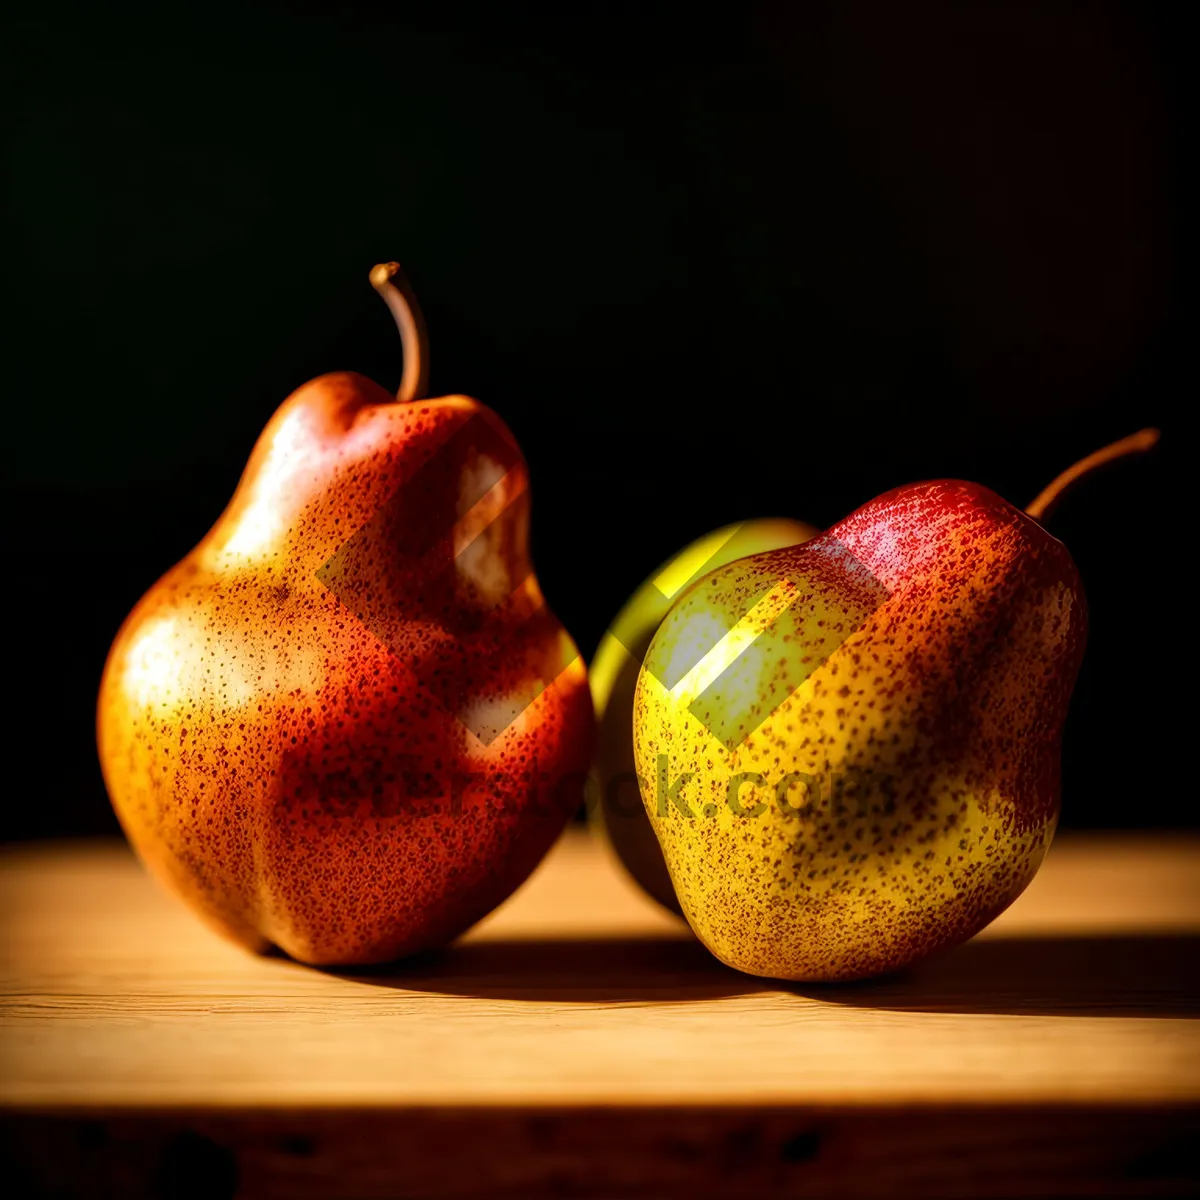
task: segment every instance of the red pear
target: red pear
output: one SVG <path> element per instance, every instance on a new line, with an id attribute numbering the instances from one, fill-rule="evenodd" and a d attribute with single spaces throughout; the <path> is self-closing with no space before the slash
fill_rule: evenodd
<path id="1" fill-rule="evenodd" d="M 361 375 L 323 375 L 292 393 L 266 425 L 228 509 L 194 550 L 150 589 L 124 623 L 107 658 L 97 710 L 100 759 L 112 802 L 131 841 L 150 869 L 222 933 L 259 950 L 274 945 L 306 963 L 376 963 L 447 942 L 489 912 L 527 877 L 579 804 L 591 750 L 593 717 L 584 666 L 571 640 L 543 600 L 528 552 L 528 468 L 509 430 L 491 410 L 466 396 L 420 399 L 426 357 L 416 305 L 392 282 L 399 268 L 390 263 L 371 274 L 400 324 L 406 368 L 398 399 Z"/>

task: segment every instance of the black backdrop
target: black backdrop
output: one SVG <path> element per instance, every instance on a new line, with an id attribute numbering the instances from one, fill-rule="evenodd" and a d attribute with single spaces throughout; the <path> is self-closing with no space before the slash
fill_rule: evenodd
<path id="1" fill-rule="evenodd" d="M 546 595 L 588 655 L 623 599 L 659 561 L 705 530 L 738 517 L 786 513 L 825 525 L 890 485 L 945 475 L 976 479 L 1023 503 L 1068 461 L 1145 423 L 1165 428 L 1162 451 L 1095 480 L 1062 507 L 1052 528 L 1074 551 L 1089 590 L 1093 633 L 1066 740 L 1064 823 L 1074 825 L 1194 824 L 1178 773 L 1188 608 L 1175 593 L 1183 543 L 1170 527 L 1182 451 L 1173 402 L 1188 391 L 1180 263 L 1192 229 L 1181 21 L 1185 7 L 1080 3 L 941 6 L 765 3 L 688 6 L 526 4 L 513 6 L 211 3 L 192 16 L 34 9 L 10 19 L 3 39 L 7 78 L 6 471 L 9 732 L 4 837 L 115 830 L 94 759 L 92 705 L 105 650 L 122 617 L 150 583 L 199 539 L 228 499 L 258 431 L 286 394 L 313 374 L 351 367 L 394 387 L 401 363 L 389 316 L 366 282 L 373 261 L 400 257 L 420 297 L 432 335 L 432 391 L 473 393 L 505 415 L 534 472 L 534 551 Z"/>

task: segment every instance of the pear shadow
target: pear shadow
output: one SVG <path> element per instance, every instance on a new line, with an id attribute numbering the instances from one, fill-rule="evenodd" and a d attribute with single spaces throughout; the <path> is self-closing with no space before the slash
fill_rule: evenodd
<path id="1" fill-rule="evenodd" d="M 634 1004 L 669 1003 L 729 997 L 777 989 L 775 982 L 747 977 L 721 964 L 694 938 L 682 931 L 677 935 L 646 937 L 535 939 L 502 939 L 469 941 L 378 967 L 324 968 L 330 975 L 375 987 L 486 999 L 591 1004 L 617 1003 Z"/>
<path id="2" fill-rule="evenodd" d="M 976 939 L 896 974 L 852 984 L 792 984 L 796 994 L 851 1007 L 907 1012 L 1171 1019 L 1200 1017 L 1200 934 L 1158 935 L 1046 936 L 999 937 Z"/>

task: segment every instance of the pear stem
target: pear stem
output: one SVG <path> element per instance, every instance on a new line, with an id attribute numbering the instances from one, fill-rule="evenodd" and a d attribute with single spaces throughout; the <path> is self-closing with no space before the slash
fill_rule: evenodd
<path id="1" fill-rule="evenodd" d="M 1064 471 L 1039 493 L 1037 497 L 1025 507 L 1026 514 L 1040 522 L 1044 522 L 1057 506 L 1061 499 L 1079 479 L 1112 462 L 1150 450 L 1159 440 L 1160 434 L 1157 429 L 1147 428 L 1117 441 L 1089 455 Z"/>
<path id="2" fill-rule="evenodd" d="M 401 337 L 403 356 L 403 374 L 397 393 L 397 401 L 405 403 L 422 398 L 427 387 L 429 350 L 425 326 L 421 312 L 413 293 L 397 261 L 375 265 L 370 272 L 370 282 L 386 303 L 394 318 Z"/>

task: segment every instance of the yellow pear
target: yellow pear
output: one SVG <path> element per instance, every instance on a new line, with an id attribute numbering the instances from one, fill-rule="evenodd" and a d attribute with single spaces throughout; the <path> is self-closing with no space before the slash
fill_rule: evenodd
<path id="1" fill-rule="evenodd" d="M 697 539 L 661 566 L 640 585 L 604 634 L 588 674 L 598 723 L 597 749 L 590 783 L 588 813 L 592 828 L 607 840 L 623 866 L 651 897 L 676 913 L 681 913 L 660 849 L 640 799 L 633 752 L 633 700 L 639 670 L 649 644 L 674 599 L 689 584 L 706 573 L 744 556 L 806 542 L 818 533 L 814 526 L 784 518 L 765 518 L 727 525 Z"/>
<path id="2" fill-rule="evenodd" d="M 757 976 L 810 981 L 850 980 L 893 970 L 971 937 L 1013 901 L 1033 878 L 1053 837 L 1060 806 L 1061 733 L 1086 642 L 1087 610 L 1080 578 L 1068 550 L 1041 525 L 1067 487 L 1102 465 L 1153 446 L 1158 432 L 1149 429 L 1106 448 L 1065 472 L 1023 512 L 980 485 L 951 479 L 900 487 L 877 498 L 804 545 L 760 552 L 711 571 L 682 590 L 645 652 L 634 695 L 634 756 L 642 797 L 683 913 L 700 940 L 723 962 Z"/>

